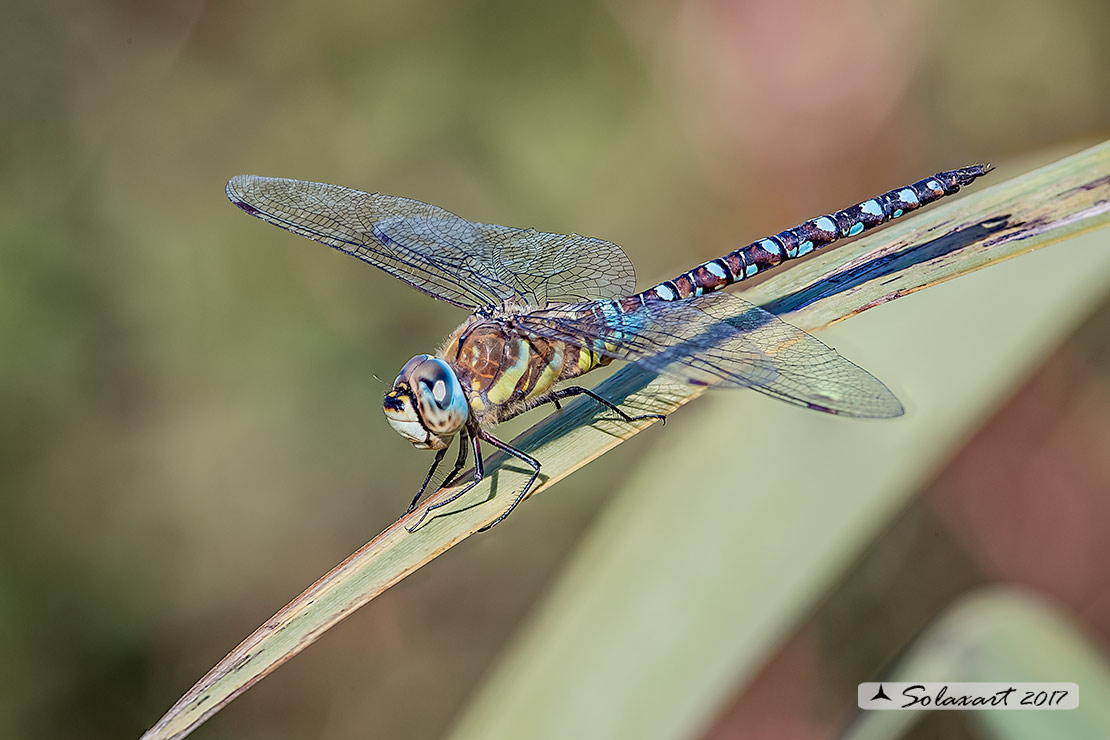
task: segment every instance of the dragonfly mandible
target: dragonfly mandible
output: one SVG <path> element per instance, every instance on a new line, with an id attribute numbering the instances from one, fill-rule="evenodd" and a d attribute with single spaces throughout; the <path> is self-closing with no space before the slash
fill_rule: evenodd
<path id="1" fill-rule="evenodd" d="M 251 215 L 351 255 L 390 274 L 422 292 L 471 312 L 436 355 L 418 354 L 404 365 L 383 403 L 388 423 L 415 447 L 437 451 L 431 468 L 405 514 L 414 511 L 456 436 L 460 452 L 442 487 L 452 484 L 465 466 L 469 447 L 474 455 L 474 478 L 450 496 L 427 507 L 409 530 L 413 531 L 433 511 L 463 496 L 483 478 L 482 441 L 524 462 L 531 468 L 531 478 L 487 529 L 503 521 L 527 495 L 542 470 L 539 460 L 490 434 L 489 427 L 541 405 L 585 394 L 629 422 L 660 415 L 632 416 L 586 387 L 561 384 L 620 359 L 685 383 L 721 387 L 745 387 L 810 409 L 856 417 L 883 418 L 903 414 L 901 402 L 877 379 L 807 333 L 721 289 L 847 237 L 853 237 L 953 193 L 992 169 L 981 164 L 939 173 L 744 246 L 638 293 L 633 265 L 619 245 L 596 238 L 543 232 L 469 221 L 439 207 L 407 198 L 371 193 L 329 184 L 249 175 L 235 176 L 225 188 L 231 202 Z"/>

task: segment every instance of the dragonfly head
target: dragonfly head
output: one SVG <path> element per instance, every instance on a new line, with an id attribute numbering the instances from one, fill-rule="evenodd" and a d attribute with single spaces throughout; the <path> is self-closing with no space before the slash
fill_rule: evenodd
<path id="1" fill-rule="evenodd" d="M 448 446 L 450 436 L 462 429 L 468 417 L 468 401 L 454 372 L 445 361 L 428 355 L 418 355 L 406 363 L 395 380 L 393 389 L 386 394 L 383 404 L 388 423 L 402 436 L 419 449 L 443 449 Z"/>

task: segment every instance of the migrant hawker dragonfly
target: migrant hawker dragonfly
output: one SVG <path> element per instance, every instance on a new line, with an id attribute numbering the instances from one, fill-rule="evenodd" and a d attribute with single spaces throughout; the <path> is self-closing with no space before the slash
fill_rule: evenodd
<path id="1" fill-rule="evenodd" d="M 856 417 L 894 417 L 904 411 L 898 399 L 877 379 L 807 333 L 721 289 L 847 237 L 854 236 L 953 193 L 990 170 L 985 164 L 940 173 L 746 245 L 639 293 L 632 264 L 620 246 L 597 238 L 549 233 L 469 221 L 437 206 L 406 198 L 370 193 L 328 184 L 245 175 L 230 179 L 225 190 L 231 202 L 251 215 L 351 255 L 390 274 L 426 294 L 472 312 L 436 355 L 419 354 L 405 364 L 383 402 L 388 423 L 416 448 L 437 450 L 433 465 L 407 511 L 412 513 L 457 434 L 460 450 L 445 487 L 462 472 L 470 446 L 476 462 L 472 482 L 425 509 L 411 531 L 432 511 L 462 496 L 483 477 L 482 441 L 528 464 L 532 477 L 487 529 L 502 521 L 522 501 L 540 474 L 540 461 L 493 436 L 487 428 L 540 405 L 586 394 L 627 421 L 639 420 L 585 387 L 558 385 L 620 359 L 685 383 L 751 389 L 810 409 Z"/>

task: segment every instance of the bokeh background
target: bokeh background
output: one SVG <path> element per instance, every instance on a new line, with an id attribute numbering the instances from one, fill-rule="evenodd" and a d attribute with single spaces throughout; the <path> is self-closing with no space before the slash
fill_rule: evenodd
<path id="1" fill-rule="evenodd" d="M 0 153 L 0 737 L 137 737 L 242 637 L 399 515 L 429 463 L 382 424 L 379 398 L 404 360 L 435 347 L 463 317 L 356 262 L 247 218 L 224 200 L 223 182 L 242 172 L 324 181 L 419 198 L 478 220 L 601 236 L 626 246 L 645 286 L 765 234 L 940 170 L 989 159 L 1015 172 L 1101 140 L 1109 130 L 1110 6 L 1097 0 L 948 2 L 508 2 L 54 2 L 6 3 L 0 30 Z M 1103 304 L 971 435 L 807 621 L 705 726 L 704 737 L 831 737 L 852 712 L 822 688 L 833 679 L 849 686 L 881 669 L 947 600 L 973 585 L 1000 581 L 1028 585 L 1059 605 L 1101 645 L 1110 637 L 1110 580 L 1096 564 L 1110 561 L 1110 304 Z M 472 539 L 389 591 L 197 731 L 196 738 L 423 738 L 443 735 L 627 470 L 694 422 L 644 434 L 530 503 L 492 534 Z M 958 737 L 968 729 L 948 717 L 919 726 L 919 737 Z M 865 644 L 845 638 L 847 626 L 864 617 L 885 627 Z M 913 587 L 895 585 L 890 569 L 913 572 Z"/>

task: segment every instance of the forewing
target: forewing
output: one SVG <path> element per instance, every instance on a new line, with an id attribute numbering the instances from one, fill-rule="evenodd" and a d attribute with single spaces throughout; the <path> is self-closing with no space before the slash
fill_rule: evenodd
<path id="1" fill-rule="evenodd" d="M 245 175 L 230 179 L 225 190 L 230 200 L 249 214 L 349 254 L 379 268 L 433 297 L 472 310 L 510 302 L 543 306 L 548 300 L 581 301 L 614 296 L 633 291 L 635 282 L 631 264 L 618 246 L 601 240 L 468 222 L 444 209 L 415 200 L 365 192 L 329 184 Z"/>
<path id="2" fill-rule="evenodd" d="M 384 219 L 413 218 L 437 220 L 443 223 L 468 224 L 464 220 L 441 208 L 411 199 L 369 193 L 334 185 L 278 178 L 243 175 L 231 178 L 226 187 L 227 198 L 251 215 L 351 255 L 383 270 L 431 296 L 470 310 L 495 305 L 512 296 L 512 291 L 500 282 L 494 273 L 481 263 L 480 256 L 467 253 L 464 248 L 444 248 L 439 245 L 410 246 L 385 242 L 375 233 L 375 225 Z"/>
<path id="3" fill-rule="evenodd" d="M 878 380 L 812 336 L 760 308 L 729 294 L 715 293 L 677 301 L 653 301 L 624 311 L 614 301 L 562 306 L 517 317 L 516 322 L 541 335 L 554 337 L 617 359 L 635 362 L 650 370 L 687 383 L 720 387 L 748 387 L 788 402 L 836 414 L 880 418 L 900 415 L 904 410 L 895 396 Z"/>
<path id="4" fill-rule="evenodd" d="M 543 232 L 491 224 L 474 223 L 460 219 L 448 220 L 431 217 L 399 217 L 381 220 L 375 224 L 375 232 L 382 241 L 403 249 L 424 253 L 441 253 L 460 249 L 482 267 L 487 284 L 495 284 L 504 299 L 512 298 L 528 305 L 542 307 L 552 303 L 571 303 L 626 296 L 635 291 L 635 273 L 631 262 L 618 245 L 597 238 Z"/>

